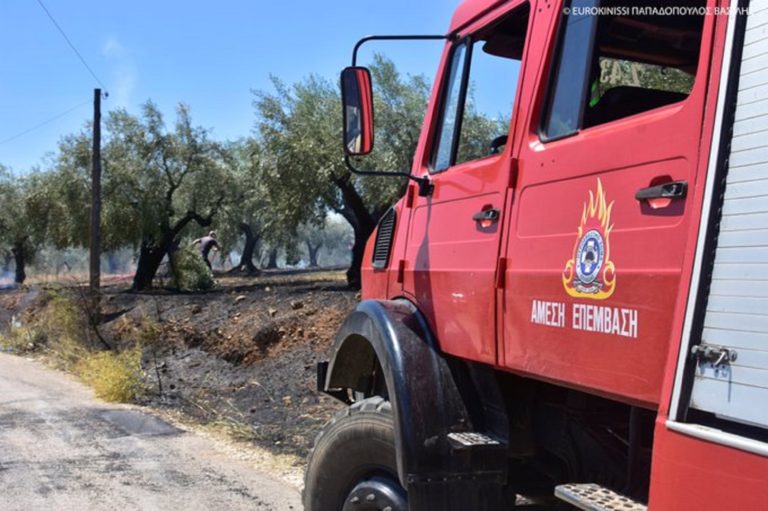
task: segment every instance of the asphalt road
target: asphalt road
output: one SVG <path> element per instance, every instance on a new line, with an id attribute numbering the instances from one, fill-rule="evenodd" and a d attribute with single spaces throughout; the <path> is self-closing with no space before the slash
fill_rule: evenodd
<path id="1" fill-rule="evenodd" d="M 94 399 L 89 389 L 60 373 L 47 369 L 36 362 L 0 353 L 0 510 L 84 511 L 89 510 L 206 510 L 301 510 L 300 497 L 296 489 L 257 471 L 240 461 L 229 459 L 206 439 L 180 430 L 135 408 L 107 404 Z"/>

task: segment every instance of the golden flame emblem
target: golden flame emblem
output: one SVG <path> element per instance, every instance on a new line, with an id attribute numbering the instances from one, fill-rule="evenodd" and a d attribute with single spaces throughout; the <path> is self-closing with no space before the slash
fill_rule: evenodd
<path id="1" fill-rule="evenodd" d="M 611 221 L 611 212 L 614 202 L 608 203 L 600 180 L 598 177 L 596 194 L 589 190 L 589 201 L 585 203 L 571 260 L 567 262 L 562 278 L 564 287 L 567 293 L 573 297 L 601 300 L 607 299 L 614 293 L 616 285 L 615 267 L 610 258 L 610 234 L 613 228 Z"/>

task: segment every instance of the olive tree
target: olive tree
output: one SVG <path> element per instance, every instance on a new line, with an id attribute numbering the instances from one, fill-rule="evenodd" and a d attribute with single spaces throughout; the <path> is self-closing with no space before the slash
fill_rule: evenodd
<path id="1" fill-rule="evenodd" d="M 167 128 L 159 110 L 151 101 L 143 105 L 141 116 L 135 116 L 122 109 L 110 112 L 106 120 L 103 150 L 103 191 L 102 224 L 105 249 L 129 245 L 138 248 L 139 255 L 132 288 L 141 291 L 150 287 L 163 259 L 177 249 L 189 224 L 209 227 L 225 200 L 229 187 L 232 158 L 221 144 L 211 140 L 207 130 L 193 125 L 188 106 L 178 105 L 176 122 L 171 129 Z M 60 225 L 53 228 L 55 244 L 62 246 L 86 246 L 90 156 L 87 150 L 90 140 L 88 130 L 66 137 L 60 145 L 56 168 L 56 178 L 60 184 L 58 207 L 62 209 Z"/>
<path id="2" fill-rule="evenodd" d="M 302 224 L 324 216 L 327 210 L 335 211 L 349 223 L 354 233 L 351 265 L 347 273 L 347 280 L 351 287 L 360 287 L 360 270 L 365 243 L 382 215 L 403 192 L 405 183 L 404 178 L 361 177 L 352 173 L 344 163 L 341 145 L 341 103 L 338 85 L 317 76 L 310 76 L 290 87 L 273 78 L 274 92 L 256 91 L 254 104 L 257 115 L 257 133 L 265 154 L 265 183 L 281 208 L 285 225 L 294 232 Z M 370 168 L 409 171 L 417 143 L 430 86 L 425 78 L 400 75 L 392 62 L 377 54 L 371 69 L 375 85 L 378 149 L 364 164 Z"/>
<path id="3" fill-rule="evenodd" d="M 37 171 L 23 176 L 15 176 L 6 168 L 0 165 L 0 240 L 7 264 L 12 260 L 15 266 L 14 282 L 21 285 L 26 279 L 26 268 L 46 241 L 46 228 L 50 218 L 46 207 L 50 198 L 46 194 L 48 188 L 43 185 L 44 175 Z"/>

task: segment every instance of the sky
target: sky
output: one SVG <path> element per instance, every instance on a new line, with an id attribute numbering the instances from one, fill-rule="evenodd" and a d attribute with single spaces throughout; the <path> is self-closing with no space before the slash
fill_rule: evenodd
<path id="1" fill-rule="evenodd" d="M 194 124 L 210 129 L 214 138 L 231 140 L 250 135 L 255 121 L 251 89 L 271 90 L 270 74 L 292 84 L 313 73 L 335 80 L 342 68 L 350 63 L 352 47 L 361 36 L 372 34 L 444 34 L 459 0 L 333 0 L 329 2 L 302 0 L 217 0 L 133 0 L 121 3 L 115 0 L 41 0 L 110 94 L 101 107 L 105 113 L 120 107 L 138 115 L 141 104 L 151 99 L 172 123 L 178 102 L 189 104 Z M 37 0 L 0 0 L 0 163 L 21 174 L 46 163 L 63 135 L 79 131 L 92 116 L 93 89 L 100 86 L 57 30 Z M 379 51 L 391 57 L 401 71 L 434 77 L 442 47 L 436 42 L 376 42 L 365 45 L 360 64 L 369 62 L 373 51 Z"/>

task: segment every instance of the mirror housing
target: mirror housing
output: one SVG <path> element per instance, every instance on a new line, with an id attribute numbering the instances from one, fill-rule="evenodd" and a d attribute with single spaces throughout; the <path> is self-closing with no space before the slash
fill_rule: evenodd
<path id="1" fill-rule="evenodd" d="M 368 154 L 373 150 L 374 140 L 373 117 L 374 117 L 372 85 L 370 71 L 364 67 L 346 67 L 341 74 L 341 86 L 343 109 L 343 134 L 344 150 L 348 156 L 363 156 Z"/>

